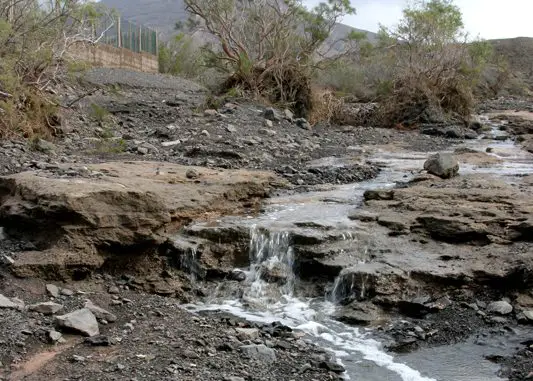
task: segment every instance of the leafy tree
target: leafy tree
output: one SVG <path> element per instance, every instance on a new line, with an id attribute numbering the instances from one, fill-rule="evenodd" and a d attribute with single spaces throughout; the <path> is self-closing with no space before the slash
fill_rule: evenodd
<path id="1" fill-rule="evenodd" d="M 179 75 L 188 78 L 196 78 L 201 72 L 205 66 L 204 57 L 201 51 L 201 49 L 195 46 L 193 38 L 183 33 L 179 33 L 166 44 L 159 47 L 159 70 L 161 73 L 165 73 L 173 75 Z"/>
<path id="2" fill-rule="evenodd" d="M 80 0 L 0 0 L 0 74 L 0 137 L 14 135 L 31 136 L 35 134 L 48 133 L 53 126 L 58 123 L 57 107 L 48 90 L 61 72 L 70 48 L 75 44 L 84 43 L 93 44 L 101 39 L 103 34 L 95 36 L 93 32 L 95 24 L 106 11 L 99 5 Z M 111 28 L 114 22 L 111 16 L 107 28 Z"/>
<path id="3" fill-rule="evenodd" d="M 409 124 L 421 122 L 441 121 L 445 118 L 452 116 L 467 118 L 471 112 L 474 102 L 473 89 L 481 71 L 491 53 L 486 42 L 478 41 L 470 42 L 464 28 L 461 11 L 452 0 L 419 0 L 403 11 L 403 17 L 397 27 L 390 29 L 382 27 L 379 34 L 380 47 L 393 51 L 396 64 L 392 90 L 382 108 L 382 115 L 386 124 L 399 123 Z"/>
<path id="4" fill-rule="evenodd" d="M 347 54 L 360 39 L 360 36 L 351 34 L 343 37 L 337 41 L 327 41 L 335 25 L 343 16 L 356 12 L 348 0 L 326 0 L 310 10 L 305 8 L 300 0 L 185 0 L 186 7 L 192 16 L 191 25 L 210 34 L 218 41 L 218 47 L 209 52 L 208 63 L 229 75 L 224 88 L 239 87 L 252 92 L 259 96 L 266 96 L 272 101 L 285 103 L 293 108 L 297 115 L 306 116 L 312 106 L 310 82 L 314 72 L 340 56 Z M 342 53 L 332 51 L 325 46 L 326 41 L 328 46 L 341 44 L 343 48 Z"/>

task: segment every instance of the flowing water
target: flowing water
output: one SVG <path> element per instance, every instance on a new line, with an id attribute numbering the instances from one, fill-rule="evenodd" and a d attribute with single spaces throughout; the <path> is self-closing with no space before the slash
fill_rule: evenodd
<path id="1" fill-rule="evenodd" d="M 271 200 L 265 212 L 260 216 L 238 221 L 250 228 L 250 268 L 242 270 L 246 273 L 245 290 L 240 298 L 229 298 L 219 289 L 206 302 L 184 306 L 192 311 L 225 311 L 251 321 L 268 322 L 278 321 L 292 328 L 305 332 L 309 339 L 334 353 L 337 360 L 345 366 L 347 379 L 371 381 L 496 381 L 497 366 L 484 359 L 487 354 L 508 354 L 509 343 L 516 339 L 517 335 L 509 334 L 504 343 L 499 339 L 487 340 L 481 345 L 473 339 L 464 343 L 421 350 L 410 354 L 393 356 L 385 352 L 381 343 L 374 339 L 372 330 L 343 324 L 332 318 L 339 293 L 349 292 L 349 284 L 336 281 L 332 286 L 331 292 L 323 298 L 308 298 L 296 294 L 295 289 L 298 280 L 293 271 L 294 254 L 290 242 L 289 229 L 299 222 L 308 221 L 315 225 L 333 229 L 352 245 L 358 245 L 363 252 L 365 242 L 352 233 L 358 228 L 356 222 L 349 219 L 346 215 L 361 203 L 364 191 L 368 189 L 392 187 L 398 182 L 407 180 L 417 173 L 427 158 L 428 153 L 401 153 L 377 152 L 371 160 L 385 167 L 376 179 L 362 183 L 339 186 L 327 190 L 276 198 Z M 478 140 L 465 145 L 483 152 L 488 146 L 492 147 L 492 155 L 502 159 L 501 163 L 488 167 L 462 166 L 461 173 L 489 173 L 511 182 L 518 176 L 533 172 L 533 157 L 515 147 L 511 141 Z M 364 284 L 357 284 L 357 289 L 364 293 Z M 497 125 L 493 133 L 498 134 Z"/>

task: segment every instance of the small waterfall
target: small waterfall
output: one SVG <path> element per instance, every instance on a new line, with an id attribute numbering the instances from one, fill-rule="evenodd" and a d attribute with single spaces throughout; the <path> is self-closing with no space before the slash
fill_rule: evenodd
<path id="1" fill-rule="evenodd" d="M 196 247 L 190 247 L 184 254 L 180 256 L 180 268 L 186 272 L 189 276 L 190 283 L 192 288 L 196 288 L 199 272 L 199 266 L 197 262 L 197 251 Z"/>
<path id="2" fill-rule="evenodd" d="M 293 271 L 294 259 L 293 250 L 291 246 L 289 233 L 285 231 L 281 232 L 267 231 L 253 226 L 251 229 L 250 248 L 249 252 L 250 262 L 250 267 L 246 281 L 250 285 L 249 289 L 245 292 L 245 296 L 254 299 L 264 299 L 269 302 L 275 302 L 285 296 L 292 297 L 294 292 L 295 279 L 295 275 Z"/>

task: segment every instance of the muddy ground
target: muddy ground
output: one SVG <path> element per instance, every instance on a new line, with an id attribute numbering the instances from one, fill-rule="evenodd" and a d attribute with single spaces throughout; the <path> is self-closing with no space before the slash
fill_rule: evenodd
<path id="1" fill-rule="evenodd" d="M 62 104 L 69 106 L 53 138 L 28 142 L 17 140 L 0 142 L 0 173 L 8 175 L 28 170 L 44 171 L 75 179 L 79 178 L 84 164 L 123 161 L 165 162 L 216 169 L 259 169 L 273 172 L 285 185 L 270 189 L 271 194 L 303 191 L 330 184 L 346 184 L 373 178 L 380 172 L 379 165 L 368 163 L 368 145 L 375 149 L 432 152 L 446 149 L 464 139 L 480 137 L 484 132 L 459 126 L 421 126 L 422 132 L 354 126 L 309 125 L 282 110 L 276 110 L 241 99 L 209 97 L 203 88 L 184 80 L 115 70 L 97 69 L 87 74 L 79 84 L 59 89 Z M 205 296 L 209 288 L 191 289 L 183 287 L 171 296 L 153 295 L 135 281 L 135 275 L 94 271 L 82 281 L 46 281 L 35 278 L 13 277 L 11 266 L 18 253 L 34 250 L 35 246 L 26 240 L 7 239 L 1 242 L 0 292 L 17 306 L 0 309 L 0 379 L 13 380 L 101 380 L 151 379 L 164 380 L 336 380 L 341 370 L 327 355 L 306 341 L 296 332 L 289 332 L 282 327 L 253 326 L 228 316 L 196 316 L 179 308 L 179 302 Z M 497 319 L 486 311 L 487 305 L 510 295 L 497 287 L 472 292 L 465 286 L 447 285 L 455 292 L 447 292 L 449 303 L 443 311 L 427 311 L 427 305 L 435 300 L 414 302 L 406 310 L 394 309 L 391 316 L 402 316 L 382 330 L 391 351 L 409 351 L 424 346 L 443 345 L 461 341 L 473 335 L 495 334 L 499 330 L 513 329 L 518 323 L 518 316 Z M 86 298 L 115 315 L 117 321 L 100 323 L 101 335 L 89 342 L 79 336 L 66 333 L 58 341 L 49 337 L 56 329 L 53 317 L 28 310 L 17 299 L 27 305 L 51 300 L 62 305 L 61 313 L 83 308 Z M 511 358 L 493 359 L 503 365 L 502 373 L 517 381 L 532 376 L 531 344 L 526 344 Z M 485 103 L 479 110 L 485 112 L 508 109 L 531 111 L 531 101 L 506 98 Z M 262 355 L 244 356 L 246 345 L 261 345 Z M 352 159 L 341 168 L 330 165 L 332 157 Z M 66 290 L 54 296 L 45 290 L 48 282 Z M 164 278 L 168 273 L 163 272 L 157 275 Z"/>

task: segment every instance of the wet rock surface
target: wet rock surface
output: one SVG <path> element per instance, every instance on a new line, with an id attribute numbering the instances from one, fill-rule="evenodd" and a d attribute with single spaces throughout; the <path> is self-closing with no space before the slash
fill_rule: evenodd
<path id="1" fill-rule="evenodd" d="M 500 124 L 499 131 L 490 130 L 488 118 L 473 118 L 468 127 L 444 125 L 422 126 L 422 133 L 347 126 L 311 125 L 305 120 L 294 120 L 290 112 L 268 108 L 238 99 L 207 99 L 205 90 L 187 81 L 98 68 L 87 79 L 101 89 L 75 103 L 54 139 L 0 142 L 0 170 L 8 176 L 0 177 L 0 224 L 3 228 L 0 246 L 0 378 L 115 380 L 119 379 L 242 380 L 337 380 L 346 368 L 308 341 L 308 337 L 279 323 L 267 324 L 251 323 L 224 313 L 191 314 L 183 309 L 183 303 L 209 300 L 215 291 L 254 307 L 252 299 L 245 299 L 252 237 L 250 225 L 241 223 L 264 212 L 269 197 L 283 198 L 309 191 L 294 205 L 303 205 L 318 198 L 330 208 L 317 218 L 307 218 L 304 211 L 295 207 L 297 218 L 284 221 L 286 235 L 272 234 L 265 250 L 281 236 L 292 249 L 291 266 L 271 264 L 256 267 L 261 279 L 276 291 L 270 298 L 279 298 L 280 290 L 294 286 L 295 296 L 328 297 L 339 305 L 332 317 L 347 324 L 369 327 L 392 354 L 461 342 L 475 337 L 482 346 L 486 339 L 532 324 L 532 176 L 522 175 L 507 179 L 474 172 L 503 164 L 508 153 L 498 143 L 515 139 L 527 149 L 532 133 L 527 117 L 503 113 L 490 117 Z M 421 161 L 394 186 L 370 187 L 352 204 L 341 197 L 322 197 L 319 193 L 335 186 L 373 179 L 388 168 L 373 157 L 384 153 Z M 531 351 L 529 337 L 514 355 L 495 359 L 503 365 L 502 374 L 515 381 L 531 375 Z M 443 154 L 451 145 L 479 138 L 495 143 L 484 153 L 464 146 Z M 484 112 L 519 106 L 531 112 L 530 105 L 502 101 L 484 105 Z M 424 160 L 437 151 L 442 155 L 421 174 Z M 347 218 L 327 224 L 330 211 Z M 74 101 L 79 90 L 70 90 L 63 101 Z M 229 224 L 224 215 L 238 216 Z"/>

